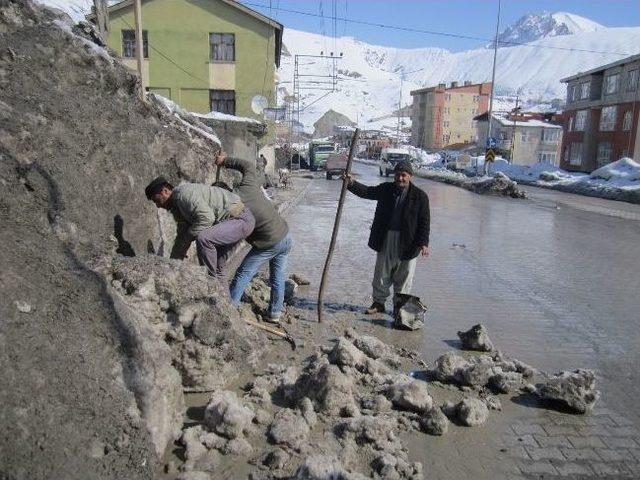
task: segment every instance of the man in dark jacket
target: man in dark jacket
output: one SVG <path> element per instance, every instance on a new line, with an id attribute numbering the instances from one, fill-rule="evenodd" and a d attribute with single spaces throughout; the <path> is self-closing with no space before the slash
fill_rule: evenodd
<path id="1" fill-rule="evenodd" d="M 239 304 L 243 293 L 248 284 L 263 264 L 269 261 L 270 273 L 270 300 L 266 320 L 272 323 L 278 323 L 283 312 L 286 274 L 288 255 L 292 247 L 292 242 L 286 221 L 281 217 L 274 206 L 261 189 L 262 181 L 258 179 L 255 162 L 251 162 L 243 159 L 227 157 L 224 151 L 220 151 L 215 160 L 216 165 L 223 165 L 228 168 L 238 170 L 242 175 L 242 182 L 234 187 L 235 191 L 249 208 L 255 218 L 255 228 L 246 240 L 252 247 L 237 270 L 230 286 L 230 292 L 232 300 L 235 304 Z"/>
<path id="2" fill-rule="evenodd" d="M 418 255 L 429 256 L 430 215 L 428 195 L 412 183 L 413 170 L 411 164 L 403 161 L 398 163 L 394 170 L 394 182 L 387 182 L 374 186 L 367 186 L 354 180 L 349 176 L 348 190 L 361 198 L 376 200 L 377 205 L 368 244 L 377 254 L 373 283 L 373 304 L 366 310 L 366 314 L 385 313 L 385 303 L 390 293 L 391 284 L 394 289 L 394 310 L 397 305 L 397 295 L 410 293 Z"/>

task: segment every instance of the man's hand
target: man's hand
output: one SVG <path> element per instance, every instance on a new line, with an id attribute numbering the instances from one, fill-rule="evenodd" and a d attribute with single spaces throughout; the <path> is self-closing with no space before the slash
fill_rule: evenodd
<path id="1" fill-rule="evenodd" d="M 223 165 L 225 160 L 226 160 L 227 156 L 225 151 L 221 149 L 216 154 L 214 158 L 214 161 L 215 165 Z"/>
<path id="2" fill-rule="evenodd" d="M 420 249 L 420 255 L 424 257 L 428 257 L 430 252 L 429 250 L 429 246 L 421 246 Z"/>
<path id="3" fill-rule="evenodd" d="M 347 173 L 345 170 L 341 175 L 341 179 L 347 179 L 347 184 L 350 185 L 353 181 L 353 177 L 351 173 Z"/>

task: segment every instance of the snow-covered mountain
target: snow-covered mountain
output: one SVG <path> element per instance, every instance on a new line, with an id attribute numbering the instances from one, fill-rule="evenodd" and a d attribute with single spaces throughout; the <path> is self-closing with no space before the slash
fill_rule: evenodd
<path id="1" fill-rule="evenodd" d="M 604 29 L 605 27 L 595 22 L 583 17 L 574 14 L 563 12 L 543 12 L 538 14 L 528 14 L 522 17 L 514 24 L 506 28 L 498 37 L 499 45 L 506 46 L 513 44 L 527 43 L 544 38 L 559 36 L 593 32 Z M 487 46 L 492 48 L 492 43 Z"/>
<path id="2" fill-rule="evenodd" d="M 351 37 L 332 38 L 284 27 L 284 41 L 288 54 L 283 57 L 279 75 L 279 94 L 293 94 L 294 54 L 342 54 L 342 58 L 336 61 L 305 58 L 300 61 L 300 73 L 328 74 L 332 72 L 334 62 L 338 80 L 335 92 L 304 90 L 300 91 L 301 121 L 309 127 L 325 112 L 331 109 L 344 114 L 364 128 L 376 128 L 385 124 L 395 131 L 396 121 L 393 115 L 399 105 L 400 89 L 402 82 L 402 105 L 411 104 L 411 90 L 445 82 L 469 80 L 475 82 L 490 81 L 493 53 L 491 49 L 481 48 L 454 53 L 438 48 L 401 49 L 367 44 Z M 564 98 L 566 86 L 559 82 L 560 79 L 640 52 L 640 27 L 608 28 L 574 15 L 559 13 L 550 15 L 558 25 L 565 25 L 570 33 L 560 34 L 563 29 L 548 30 L 543 37 L 526 44 L 499 48 L 497 58 L 496 84 L 497 108 L 507 108 L 517 92 L 526 107 Z"/>

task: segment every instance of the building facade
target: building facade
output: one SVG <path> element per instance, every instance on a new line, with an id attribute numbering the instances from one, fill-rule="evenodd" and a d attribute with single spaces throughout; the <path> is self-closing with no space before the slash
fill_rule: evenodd
<path id="1" fill-rule="evenodd" d="M 233 0 L 147 0 L 142 3 L 142 21 L 144 50 L 143 83 L 147 90 L 161 95 L 172 100 L 188 111 L 203 113 L 214 111 L 257 118 L 251 107 L 251 101 L 257 95 L 266 96 L 270 107 L 275 105 L 275 72 L 280 62 L 283 28 L 281 24 Z M 120 55 L 127 66 L 136 70 L 134 14 L 132 0 L 126 0 L 109 7 L 109 33 L 107 42 L 110 48 Z"/>
<path id="2" fill-rule="evenodd" d="M 547 163 L 558 166 L 560 157 L 560 150 L 562 139 L 562 126 L 553 122 L 543 114 L 521 112 L 516 114 L 496 113 L 492 115 L 492 136 L 496 141 L 496 148 L 500 155 L 514 164 L 527 166 L 540 162 Z M 480 151 L 484 152 L 486 144 L 488 128 L 488 113 L 475 117 L 477 128 L 477 146 Z"/>
<path id="3" fill-rule="evenodd" d="M 490 82 L 478 84 L 473 84 L 466 82 L 460 87 L 457 82 L 452 82 L 448 89 L 445 84 L 412 91 L 413 105 L 411 117 L 412 123 L 411 144 L 417 147 L 425 149 L 441 149 L 452 145 L 475 144 L 477 133 L 473 118 L 487 111 L 492 86 Z"/>
<path id="4" fill-rule="evenodd" d="M 561 167 L 567 170 L 589 172 L 623 157 L 629 157 L 640 161 L 640 139 L 638 127 L 640 111 L 640 55 L 636 55 L 560 80 L 567 84 L 567 93 L 561 163 Z"/>

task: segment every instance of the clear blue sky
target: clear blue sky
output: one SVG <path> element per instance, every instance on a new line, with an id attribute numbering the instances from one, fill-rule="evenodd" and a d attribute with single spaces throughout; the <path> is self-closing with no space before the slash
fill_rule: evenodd
<path id="1" fill-rule="evenodd" d="M 445 32 L 483 38 L 492 38 L 494 34 L 498 0 L 336 0 L 338 17 L 432 31 Z M 640 26 L 640 0 L 502 0 L 501 31 L 526 13 L 565 11 L 585 17 L 609 27 Z M 241 0 L 241 2 L 262 13 L 270 16 L 289 28 L 332 35 L 334 29 L 332 20 L 333 0 Z M 338 36 L 353 36 L 368 43 L 406 48 L 428 47 L 440 47 L 455 51 L 477 47 L 485 43 L 474 40 L 462 39 L 359 25 L 338 20 L 337 25 Z M 296 10 L 318 15 L 322 9 L 326 20 L 285 11 Z"/>

